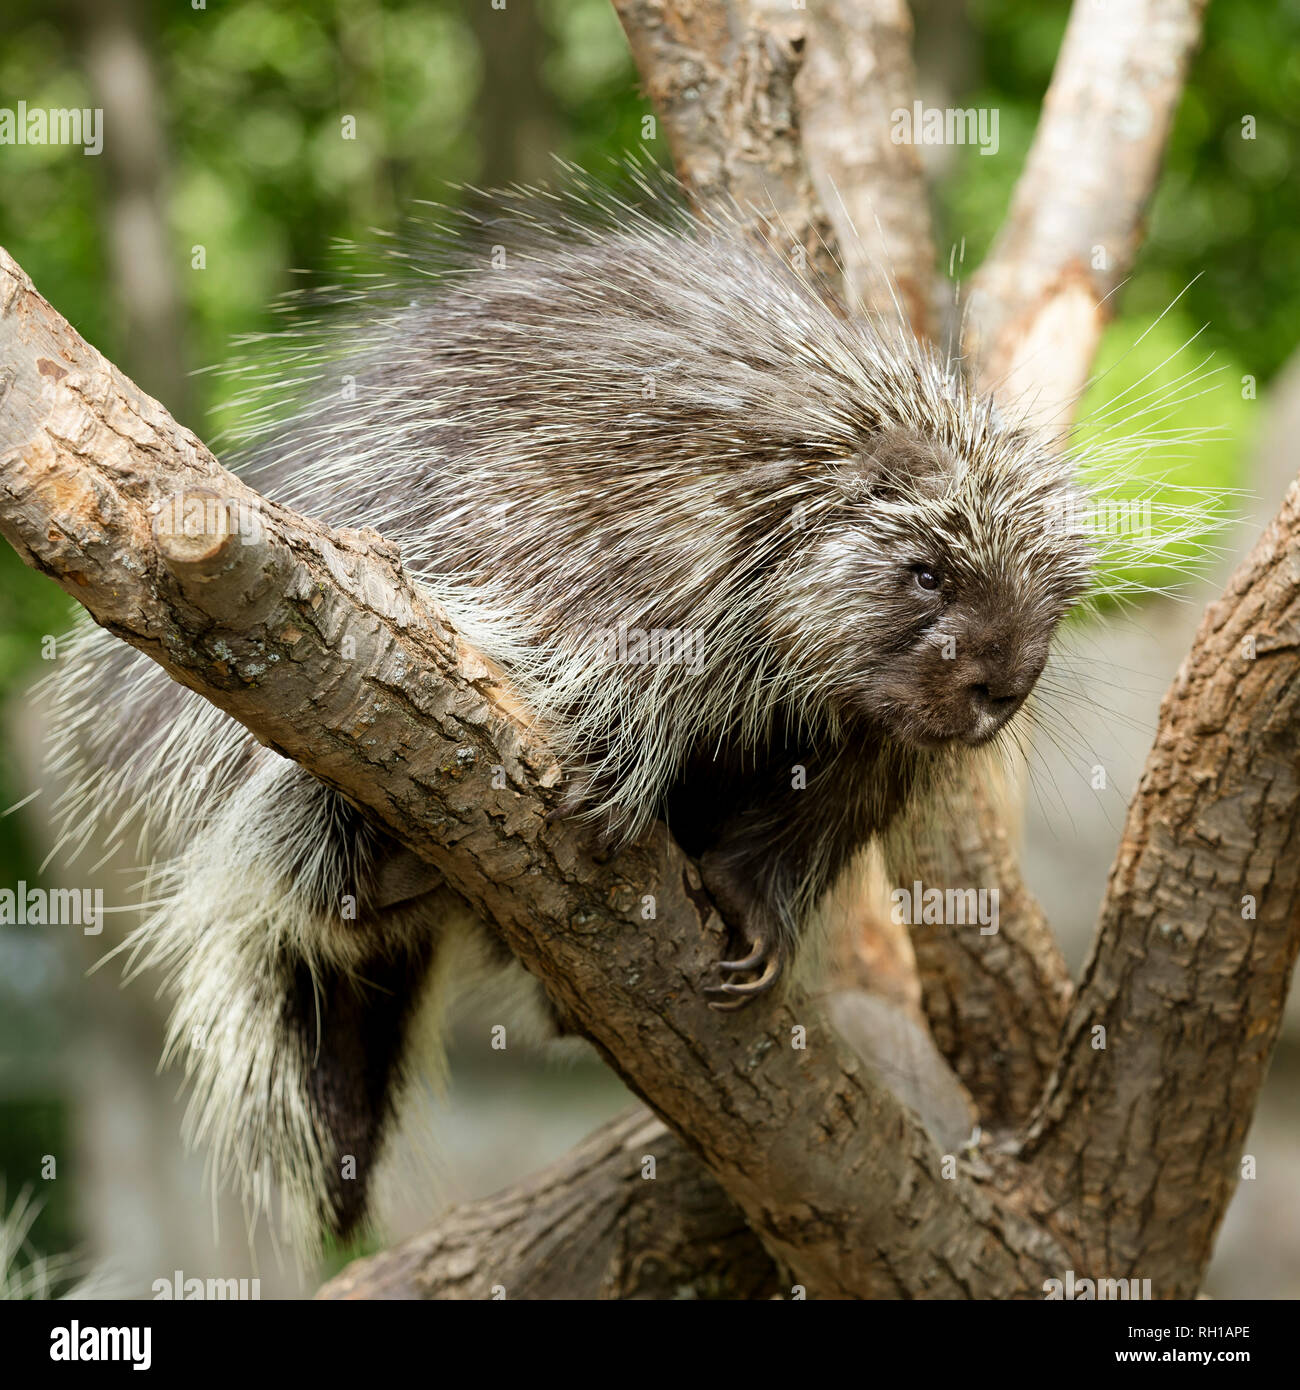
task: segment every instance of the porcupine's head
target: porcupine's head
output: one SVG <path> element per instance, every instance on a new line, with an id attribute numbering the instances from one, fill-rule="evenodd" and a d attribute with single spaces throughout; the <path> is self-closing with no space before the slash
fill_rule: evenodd
<path id="1" fill-rule="evenodd" d="M 851 697 L 900 742 L 924 746 L 956 741 L 972 745 L 989 741 L 1019 709 L 1042 672 L 1057 624 L 1086 586 L 1089 555 L 1070 522 L 1076 492 L 1067 468 L 1024 436 L 994 429 L 990 427 L 961 450 L 936 437 L 893 428 L 884 432 L 873 455 L 862 464 L 867 492 L 858 531 L 850 527 L 828 550 L 832 562 L 852 564 L 855 536 L 869 536 L 870 560 L 858 567 L 859 602 L 870 608 L 877 630 L 859 646 Z"/>
<path id="2" fill-rule="evenodd" d="M 896 416 L 881 418 L 852 451 L 826 465 L 827 484 L 802 549 L 786 631 L 803 622 L 797 645 L 821 647 L 822 697 L 841 717 L 864 720 L 900 745 L 923 748 L 991 741 L 1020 708 L 1043 670 L 1058 622 L 1087 589 L 1093 555 L 1076 523 L 1083 497 L 1068 461 L 1029 432 L 1004 425 L 995 408 L 920 352 L 894 357 L 890 368 L 902 375 L 891 400 L 906 405 Z M 808 616 L 826 610 L 821 634 L 807 633 Z"/>

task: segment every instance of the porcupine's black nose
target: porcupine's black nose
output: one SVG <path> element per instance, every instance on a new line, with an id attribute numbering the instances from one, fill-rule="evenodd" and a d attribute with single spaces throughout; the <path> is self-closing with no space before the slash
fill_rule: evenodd
<path id="1" fill-rule="evenodd" d="M 976 741 L 982 741 L 997 732 L 1020 707 L 1033 685 L 1032 679 L 1020 679 L 992 677 L 968 687 L 974 721 L 973 735 Z"/>
<path id="2" fill-rule="evenodd" d="M 1010 711 L 1022 701 L 1027 693 L 1028 687 L 1022 689 L 1005 686 L 994 687 L 982 683 L 970 686 L 971 698 L 981 711 L 996 714 Z"/>

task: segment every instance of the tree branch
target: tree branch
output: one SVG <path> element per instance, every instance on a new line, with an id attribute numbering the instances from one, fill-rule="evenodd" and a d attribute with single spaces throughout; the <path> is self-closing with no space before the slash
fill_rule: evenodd
<path id="1" fill-rule="evenodd" d="M 1162 705 L 1159 731 L 1130 811 L 1111 875 L 1096 941 L 1068 1025 L 1059 1066 L 1025 1149 L 1051 1201 L 1068 1202 L 1089 1213 L 1088 1248 L 1111 1267 L 1139 1271 L 1175 1296 L 1192 1297 L 1209 1262 L 1214 1235 L 1239 1177 L 1238 1163 L 1276 1039 L 1300 943 L 1300 551 L 1300 486 L 1297 481 L 1254 550 L 1203 618 L 1197 637 Z"/>
<path id="2" fill-rule="evenodd" d="M 753 215 L 778 244 L 801 248 L 813 267 L 831 279 L 838 275 L 832 227 L 816 196 L 803 154 L 793 87 L 802 62 L 803 36 L 800 17 L 740 0 L 613 0 L 645 87 L 663 123 L 677 174 L 690 195 L 702 204 L 732 198 L 744 213 Z"/>
<path id="3" fill-rule="evenodd" d="M 433 1229 L 376 1256 L 354 1262 L 321 1289 L 317 1297 L 329 1299 L 488 1299 L 498 1287 L 511 1299 L 763 1299 L 775 1296 L 781 1288 L 776 1268 L 736 1207 L 687 1148 L 648 1112 L 638 1109 L 604 1126 L 556 1163 L 499 1196 L 448 1210 Z"/>
<path id="4" fill-rule="evenodd" d="M 1088 376 L 1102 330 L 1113 312 L 1115 292 L 1129 272 L 1144 236 L 1144 212 L 1156 186 L 1173 119 L 1200 36 L 1207 0 L 1126 0 L 1122 5 L 1075 3 L 1032 146 L 999 237 L 973 281 L 969 302 L 967 347 L 979 362 L 982 385 L 1006 399 L 1031 404 L 1035 417 L 1044 422 L 1067 418 Z"/>
<path id="5" fill-rule="evenodd" d="M 901 312 L 920 336 L 932 331 L 933 257 L 928 205 L 916 150 L 889 139 L 891 111 L 912 101 L 911 22 L 903 0 L 821 0 L 806 9 L 771 0 L 613 0 L 648 94 L 662 118 L 678 175 L 697 201 L 732 198 L 782 244 L 802 247 L 810 262 L 834 283 L 841 278 L 849 305 L 896 322 Z"/>
<path id="6" fill-rule="evenodd" d="M 893 112 L 910 108 L 916 94 L 911 15 L 904 0 L 818 0 L 803 11 L 792 11 L 787 0 L 761 0 L 765 9 L 801 15 L 807 26 L 807 52 L 795 86 L 804 151 L 815 188 L 836 234 L 850 305 L 895 323 L 901 313 L 919 338 L 936 335 L 934 251 L 927 192 L 915 146 L 891 139 Z"/>

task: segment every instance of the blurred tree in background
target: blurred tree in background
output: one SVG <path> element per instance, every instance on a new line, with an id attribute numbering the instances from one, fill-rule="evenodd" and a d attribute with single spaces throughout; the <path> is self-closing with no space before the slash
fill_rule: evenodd
<path id="1" fill-rule="evenodd" d="M 613 175 L 609 160 L 640 145 L 645 102 L 609 0 L 512 0 L 504 13 L 480 0 L 208 0 L 205 9 L 159 0 L 7 0 L 0 24 L 0 107 L 105 107 L 105 153 L 96 159 L 62 146 L 0 146 L 0 237 L 44 294 L 97 347 L 200 434 L 211 439 L 222 379 L 202 372 L 228 355 L 232 338 L 271 327 L 270 304 L 293 285 L 295 269 L 328 270 L 332 241 L 397 227 L 415 200 L 456 201 L 455 183 L 491 185 L 546 177 L 552 153 Z M 1221 437 L 1194 450 L 1180 479 L 1204 486 L 1248 486 L 1243 459 L 1251 413 L 1240 379 L 1254 376 L 1261 394 L 1295 350 L 1300 314 L 1300 182 L 1294 169 L 1300 107 L 1300 11 L 1295 0 L 1223 0 L 1211 6 L 1205 43 L 1183 102 L 1146 244 L 1101 357 L 1102 378 L 1083 411 L 1102 410 L 1203 328 L 1196 345 L 1151 380 L 1171 380 L 1210 352 L 1220 385 L 1178 411 L 1178 427 L 1218 426 Z M 967 277 L 990 245 L 1030 141 L 1069 10 L 1064 0 L 918 0 L 914 8 L 923 99 L 999 110 L 1000 151 L 990 159 L 971 147 L 932 150 L 939 245 Z M 38 929 L 0 931 L 0 1172 L 11 1192 L 36 1178 L 29 1156 L 58 1148 L 65 1128 L 57 1085 L 59 961 Z M 0 549 L 0 697 L 22 693 L 41 671 L 41 637 L 67 629 L 68 600 Z M 0 821 L 0 884 L 39 881 L 37 855 L 15 815 Z M 58 1249 L 74 1237 L 64 1183 L 43 1216 L 37 1242 Z M 28 792 L 5 759 L 0 804 L 9 805 Z M 344 117 L 356 117 L 355 139 L 340 138 Z"/>

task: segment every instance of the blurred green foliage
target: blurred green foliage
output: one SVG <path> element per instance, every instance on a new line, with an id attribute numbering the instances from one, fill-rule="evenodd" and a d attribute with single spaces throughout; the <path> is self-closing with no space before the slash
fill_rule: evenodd
<path id="1" fill-rule="evenodd" d="M 1300 4 L 1295 0 L 1237 0 L 1209 5 L 1204 43 L 1179 109 L 1160 185 L 1150 211 L 1148 232 L 1134 275 L 1123 291 L 1121 325 L 1136 325 L 1138 332 L 1185 290 L 1179 316 L 1194 328 L 1209 325 L 1202 345 L 1221 352 L 1265 383 L 1295 350 L 1300 314 L 1300 185 L 1295 162 L 1300 143 Z M 997 158 L 964 157 L 938 191 L 942 245 L 965 236 L 968 267 L 983 256 L 997 229 L 1030 141 L 1065 26 L 1068 5 L 1031 0 L 972 0 L 967 9 L 975 51 L 967 56 L 975 77 L 961 104 L 998 107 L 1001 149 Z M 918 29 L 932 7 L 924 1 L 917 6 Z M 1253 138 L 1243 138 L 1243 120 L 1254 118 Z"/>
<path id="2" fill-rule="evenodd" d="M 294 268 L 328 268 L 332 240 L 395 227 L 415 200 L 455 201 L 454 183 L 544 177 L 548 149 L 595 170 L 641 142 L 645 103 L 609 0 L 510 0 L 509 20 L 482 0 L 207 0 L 206 9 L 165 0 L 6 0 L 0 24 L 0 105 L 98 106 L 85 63 L 108 15 L 124 26 L 156 81 L 172 264 L 157 269 L 179 286 L 182 318 L 168 362 L 148 359 L 126 326 L 105 221 L 113 196 L 107 162 L 61 146 L 0 146 L 0 238 L 52 303 L 147 390 L 179 361 L 192 370 L 222 362 L 232 337 L 270 327 L 270 303 L 293 283 Z M 1105 346 L 1084 415 L 1105 412 L 1153 368 L 1170 381 L 1210 350 L 1223 385 L 1178 410 L 1172 423 L 1186 429 L 1217 428 L 1219 439 L 1184 450 L 1156 449 L 1138 465 L 1147 477 L 1168 472 L 1172 452 L 1189 454 L 1182 480 L 1208 487 L 1240 485 L 1252 404 L 1242 401 L 1240 378 L 1252 374 L 1262 390 L 1294 350 L 1300 318 L 1300 184 L 1295 167 L 1300 89 L 1300 18 L 1296 0 L 1217 0 L 1178 119 L 1147 242 Z M 1033 132 L 1067 16 L 1064 0 L 917 0 L 918 51 L 956 53 L 951 100 L 999 109 L 1001 150 L 994 159 L 959 150 L 934 193 L 940 247 L 965 239 L 964 275 L 969 275 L 993 239 Z M 40 638 L 66 629 L 71 605 L 51 584 L 23 568 L 7 547 L 0 550 L 0 698 L 24 690 L 40 664 Z M 0 992 L 0 1060 L 10 1059 L 5 1085 L 37 1034 L 50 1041 L 48 994 Z M 15 1155 L 40 1153 L 59 1123 L 39 1102 L 9 1102 L 0 1120 L 25 1142 L 2 1153 L 11 1191 L 32 1177 Z M 17 815 L 0 821 L 0 884 L 35 878 L 35 853 Z M 196 377 L 187 418 L 200 432 L 221 388 L 217 376 Z M 0 780 L 0 805 L 28 792 L 6 758 Z M 52 1207 L 44 1234 L 57 1242 L 67 1234 L 68 1212 Z M 341 139 L 343 116 L 356 117 L 356 139 Z M 1174 350 L 1204 327 L 1192 356 Z M 1243 139 L 1244 118 L 1254 118 L 1254 139 Z M 1158 329 L 1139 337 L 1177 299 Z"/>
<path id="3" fill-rule="evenodd" d="M 1133 411 L 1151 409 L 1167 391 L 1174 408 L 1133 419 L 1133 429 L 1164 425 L 1171 438 L 1125 460 L 1133 484 L 1112 492 L 1144 493 L 1159 478 L 1176 484 L 1167 506 L 1192 505 L 1191 489 L 1204 490 L 1207 516 L 1239 511 L 1226 490 L 1250 488 L 1248 466 L 1258 396 L 1295 350 L 1300 336 L 1300 184 L 1295 163 L 1300 144 L 1300 2 L 1245 2 L 1209 6 L 1204 42 L 1179 110 L 1139 259 L 1099 352 L 1092 387 L 1079 408 L 1079 417 L 1117 422 Z M 936 190 L 937 242 L 942 249 L 965 240 L 965 274 L 969 274 L 991 246 L 1028 149 L 1066 24 L 1069 6 L 1032 0 L 971 0 L 963 53 L 973 80 L 961 104 L 996 107 L 1000 112 L 998 158 L 960 158 Z M 1172 573 L 1158 565 L 1116 563 L 1109 569 L 1135 583 L 1168 587 Z M 918 33 L 927 22 L 952 8 L 922 0 L 916 7 Z M 1194 544 L 1172 547 L 1173 556 L 1193 556 Z M 1191 372 L 1200 385 L 1174 385 Z"/>

